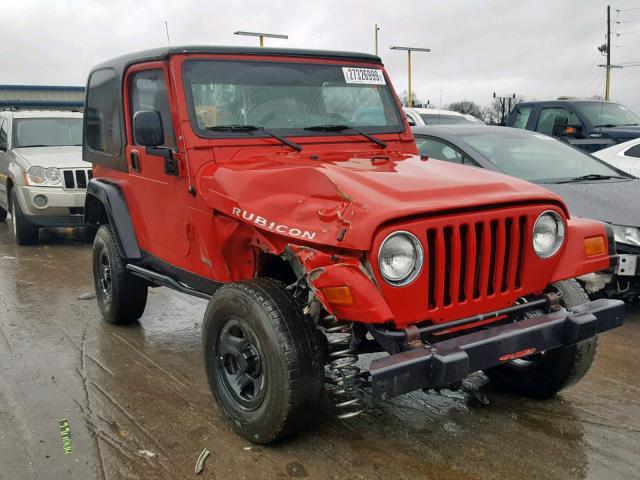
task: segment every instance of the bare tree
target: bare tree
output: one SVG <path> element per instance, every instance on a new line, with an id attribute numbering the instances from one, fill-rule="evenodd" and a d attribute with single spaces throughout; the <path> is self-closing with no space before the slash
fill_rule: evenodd
<path id="1" fill-rule="evenodd" d="M 463 100 L 458 102 L 454 102 L 448 105 L 447 109 L 458 112 L 462 114 L 466 114 L 471 115 L 477 118 L 481 119 L 483 115 L 482 109 L 479 105 L 472 101 L 467 100 Z"/>
<path id="2" fill-rule="evenodd" d="M 400 99 L 403 106 L 408 106 L 408 97 L 407 92 L 408 91 L 404 90 L 400 93 Z M 423 104 L 422 103 L 418 98 L 416 91 L 412 91 L 412 103 L 414 106 L 419 105 Z"/>

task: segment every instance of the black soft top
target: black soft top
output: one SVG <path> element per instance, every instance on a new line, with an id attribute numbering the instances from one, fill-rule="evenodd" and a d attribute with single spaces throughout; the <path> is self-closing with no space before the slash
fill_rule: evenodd
<path id="1" fill-rule="evenodd" d="M 166 47 L 153 49 L 131 53 L 106 61 L 94 67 L 91 71 L 103 68 L 113 68 L 119 76 L 131 65 L 138 63 L 168 59 L 170 55 L 189 54 L 219 54 L 242 55 L 281 56 L 340 60 L 377 63 L 381 63 L 381 59 L 375 55 L 364 53 L 302 49 L 255 47 L 227 46 L 177 46 L 170 49 Z"/>

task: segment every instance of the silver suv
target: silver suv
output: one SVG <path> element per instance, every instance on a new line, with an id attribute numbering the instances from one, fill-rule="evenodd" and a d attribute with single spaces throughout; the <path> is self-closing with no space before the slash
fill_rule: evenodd
<path id="1" fill-rule="evenodd" d="M 20 245 L 32 244 L 38 241 L 39 227 L 82 226 L 83 220 L 86 186 L 91 176 L 91 164 L 82 161 L 82 114 L 77 112 L 53 111 L 2 111 L 0 115 L 0 221 L 4 221 L 10 211 L 16 243 Z"/>

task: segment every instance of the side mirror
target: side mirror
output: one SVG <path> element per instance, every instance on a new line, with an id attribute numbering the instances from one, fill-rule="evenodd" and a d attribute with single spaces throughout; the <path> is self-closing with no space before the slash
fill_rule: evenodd
<path id="1" fill-rule="evenodd" d="M 568 118 L 566 117 L 558 117 L 557 119 L 556 117 L 553 127 L 552 134 L 555 136 L 562 136 L 566 135 L 566 130 L 568 127 Z"/>
<path id="2" fill-rule="evenodd" d="M 133 132 L 134 142 L 138 145 L 148 147 L 157 147 L 164 144 L 164 136 L 161 117 L 158 111 L 152 110 L 154 111 L 139 111 L 134 113 L 133 120 Z"/>

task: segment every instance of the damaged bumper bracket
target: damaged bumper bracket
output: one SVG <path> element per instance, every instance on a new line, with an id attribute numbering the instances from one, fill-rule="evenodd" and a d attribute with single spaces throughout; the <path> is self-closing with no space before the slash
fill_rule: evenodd
<path id="1" fill-rule="evenodd" d="M 624 303 L 619 300 L 599 299 L 567 310 L 563 310 L 505 325 L 490 328 L 378 359 L 373 360 L 370 366 L 373 400 L 375 402 L 423 388 L 443 387 L 462 379 L 470 373 L 499 365 L 518 352 L 539 352 L 576 343 L 590 338 L 600 333 L 623 325 Z"/>

